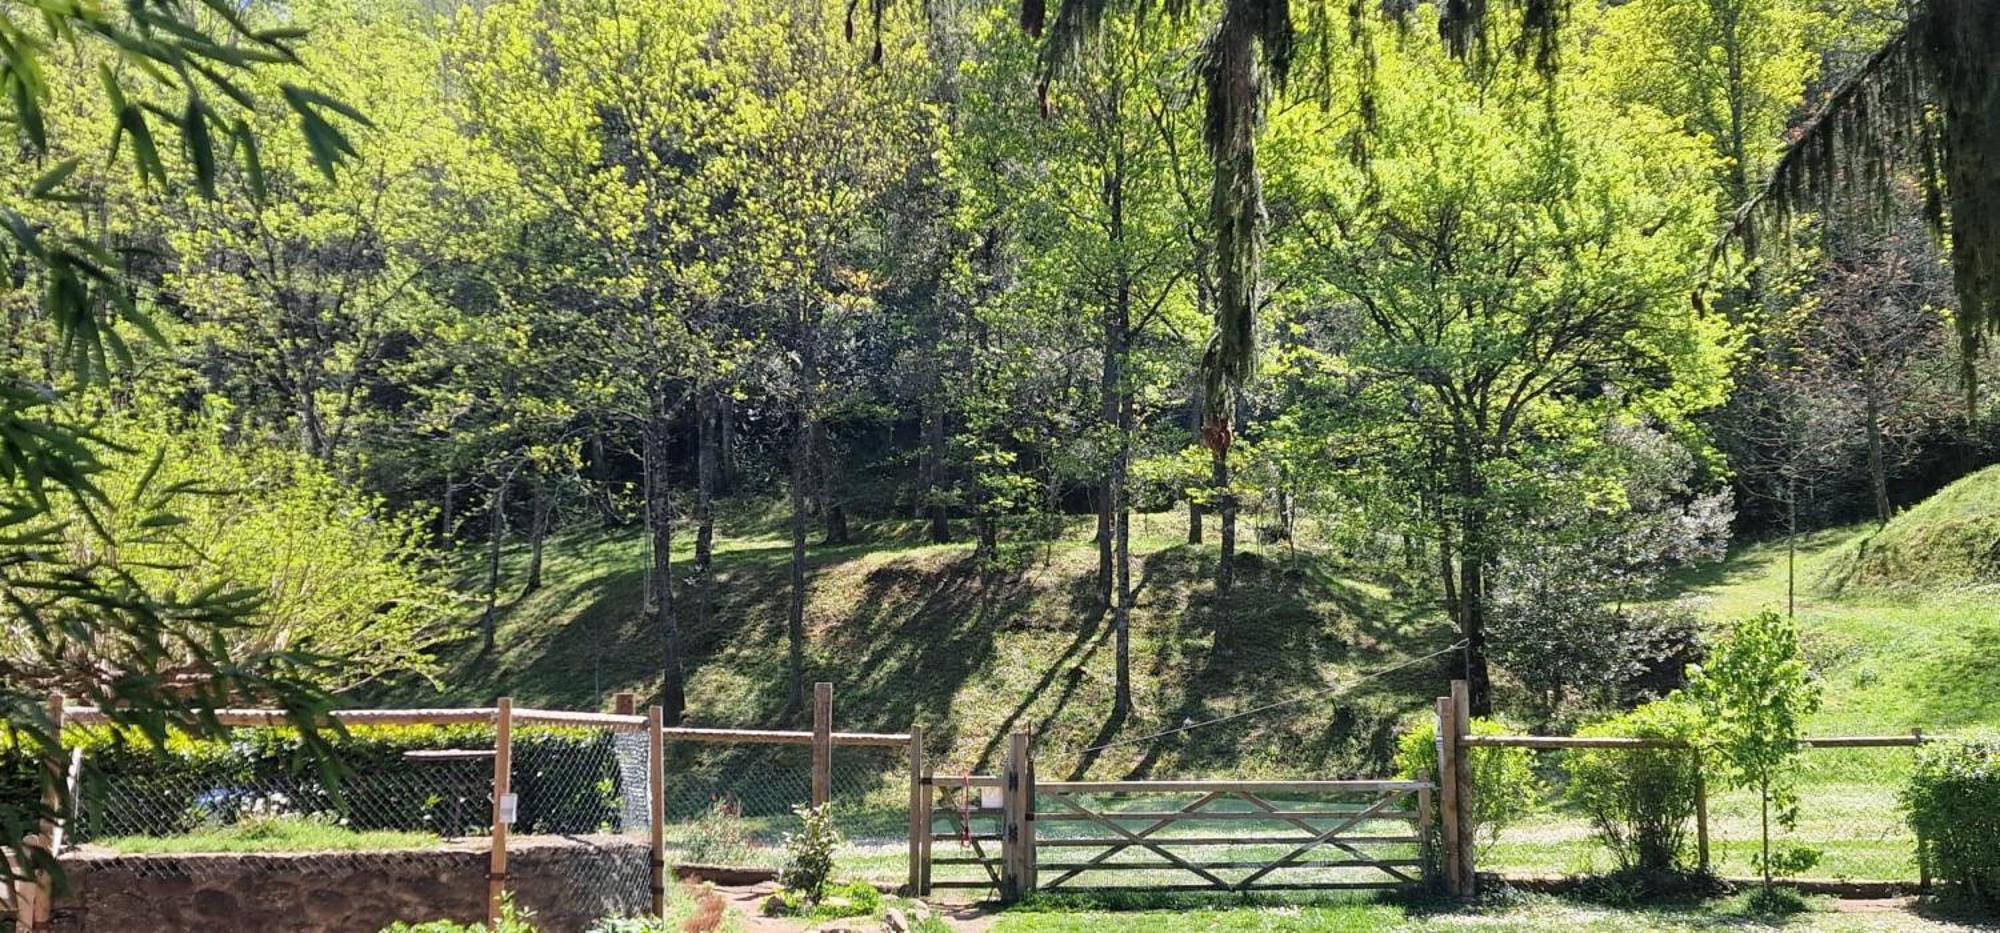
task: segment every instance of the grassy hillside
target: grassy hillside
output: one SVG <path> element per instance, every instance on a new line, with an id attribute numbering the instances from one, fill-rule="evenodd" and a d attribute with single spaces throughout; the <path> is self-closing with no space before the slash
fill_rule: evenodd
<path id="1" fill-rule="evenodd" d="M 957 765 L 991 764 L 1010 730 L 1034 730 L 1044 773 L 1161 776 L 1210 773 L 1377 774 L 1386 766 L 1399 718 L 1426 707 L 1449 676 L 1442 658 L 1364 683 L 1338 702 L 1303 703 L 1151 746 L 1134 744 L 1087 754 L 1091 747 L 1306 694 L 1444 647 L 1454 640 L 1449 626 L 1430 599 L 1409 594 L 1392 576 L 1338 570 L 1319 560 L 1251 549 L 1243 553 L 1234 613 L 1223 620 L 1212 603 L 1214 548 L 1180 544 L 1181 520 L 1164 514 L 1135 520 L 1134 712 L 1113 721 L 1111 619 L 1094 608 L 1095 552 L 1082 528 L 1063 541 L 1014 556 L 1012 567 L 983 580 L 968 546 L 911 544 L 897 527 L 869 529 L 873 539 L 848 547 L 811 549 L 808 617 L 811 677 L 836 682 L 836 720 L 841 728 L 899 730 L 921 723 Z M 394 699 L 407 702 L 483 703 L 504 691 L 523 703 L 596 708 L 618 690 L 651 691 L 659 648 L 639 616 L 644 555 L 639 535 L 589 532 L 558 538 L 549 549 L 542 590 L 503 602 L 495 652 L 481 654 L 476 635 L 451 659 L 440 691 L 410 687 Z M 704 625 L 684 598 L 691 724 L 768 727 L 801 722 L 787 707 L 784 640 L 789 544 L 774 531 L 718 543 L 716 610 Z M 509 578 L 518 593 L 520 553 L 509 553 Z"/>
<path id="2" fill-rule="evenodd" d="M 1964 478 L 1879 529 L 1873 523 L 1801 536 L 1795 558 L 1796 608 L 1811 661 L 1827 685 L 1825 708 L 1812 725 L 1815 732 L 1901 731 L 1918 727 L 1939 730 L 2000 725 L 2000 588 L 1984 555 L 2000 544 L 2000 466 Z M 1737 547 L 1728 560 L 1690 580 L 1690 590 L 1708 601 L 1710 615 L 1721 620 L 1766 608 L 1785 610 L 1787 603 L 1787 545 L 1781 540 Z"/>
<path id="3" fill-rule="evenodd" d="M 1901 514 L 1873 534 L 1858 536 L 1827 569 L 1819 585 L 1830 591 L 1910 590 L 1925 591 L 2000 586 L 2000 466 L 1994 466 L 1961 479 Z"/>
<path id="4" fill-rule="evenodd" d="M 1442 658 L 1361 684 L 1337 703 L 1320 698 L 1160 742 L 1087 749 L 1317 691 L 1440 649 L 1454 636 L 1424 582 L 1278 549 L 1245 551 L 1234 613 L 1220 617 L 1210 582 L 1216 550 L 1180 544 L 1182 517 L 1158 514 L 1135 521 L 1134 712 L 1113 721 L 1111 620 L 1093 606 L 1094 551 L 1081 524 L 1061 541 L 1014 555 L 1007 569 L 983 577 L 966 544 L 918 544 L 915 527 L 877 526 L 854 546 L 810 549 L 809 676 L 837 683 L 837 719 L 842 728 L 900 730 L 921 723 L 956 765 L 991 765 L 1010 730 L 1034 730 L 1046 770 L 1099 777 L 1203 773 L 1370 775 L 1384 770 L 1399 720 L 1426 708 L 1451 674 Z M 1837 529 L 1801 538 L 1796 556 L 1797 606 L 1812 661 L 1828 686 L 1825 709 L 1811 726 L 1818 733 L 1953 729 L 2000 723 L 2000 590 L 1962 585 L 1977 579 L 1977 537 L 2000 524 L 2000 467 L 1962 481 L 1884 528 Z M 621 689 L 650 693 L 660 651 L 640 616 L 642 537 L 585 530 L 552 541 L 541 590 L 519 596 L 521 553 L 511 552 L 495 651 L 482 653 L 474 635 L 450 656 L 441 686 L 409 685 L 392 700 L 476 704 L 507 692 L 523 703 L 595 709 Z M 778 727 L 803 721 L 787 702 L 784 641 L 789 546 L 774 522 L 742 515 L 729 526 L 762 530 L 717 544 L 717 605 L 704 623 L 684 596 L 691 724 Z M 1716 621 L 1786 604 L 1787 550 L 1782 541 L 1747 545 L 1685 582 Z"/>

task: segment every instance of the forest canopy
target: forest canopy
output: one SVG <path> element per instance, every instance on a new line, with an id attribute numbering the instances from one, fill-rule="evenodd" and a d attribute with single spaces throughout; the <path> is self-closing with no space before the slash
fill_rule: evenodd
<path id="1" fill-rule="evenodd" d="M 1560 23 L 1426 5 L 1058 3 L 1028 25 L 1017 6 L 706 0 L 314 0 L 182 11 L 203 29 L 261 37 L 284 50 L 238 76 L 105 84 L 131 63 L 118 46 L 35 38 L 32 76 L 10 52 L 7 80 L 38 93 L 13 111 L 21 155 L 0 168 L 15 243 L 68 243 L 103 267 L 99 285 L 76 292 L 61 264 L 15 248 L 0 283 L 8 423 L 70 426 L 99 448 L 106 504 L 156 482 L 188 494 L 172 539 L 98 555 L 89 543 L 157 532 L 114 508 L 33 505 L 81 566 L 129 562 L 157 587 L 254 588 L 262 600 L 232 636 L 246 652 L 307 647 L 349 665 L 320 683 L 344 689 L 441 671 L 434 648 L 470 644 L 488 658 L 510 599 L 542 586 L 542 553 L 553 536 L 634 530 L 643 585 L 628 611 L 651 634 L 660 700 L 677 721 L 718 597 L 714 554 L 723 535 L 772 532 L 788 550 L 784 674 L 796 712 L 810 672 L 810 552 L 886 535 L 964 542 L 988 582 L 1060 536 L 1090 535 L 1097 557 L 1088 600 L 1116 631 L 1117 709 L 1130 710 L 1133 516 L 1174 512 L 1213 586 L 1203 619 L 1228 626 L 1240 554 L 1250 543 L 1395 570 L 1407 597 L 1450 615 L 1482 714 L 1500 682 L 1547 715 L 1640 692 L 1701 650 L 1662 581 L 1742 537 L 1891 514 L 1970 468 L 1994 440 L 1991 398 L 1938 389 L 1984 365 L 1976 345 L 1939 336 L 1963 321 L 1963 239 L 1936 238 L 1935 180 L 1896 158 L 1869 163 L 1881 184 L 1839 186 L 1749 228 L 1741 214 L 1880 46 L 1904 30 L 1905 6 L 1880 0 L 1654 0 L 1572 5 Z M 32 31 L 4 6 L 6 36 Z"/>

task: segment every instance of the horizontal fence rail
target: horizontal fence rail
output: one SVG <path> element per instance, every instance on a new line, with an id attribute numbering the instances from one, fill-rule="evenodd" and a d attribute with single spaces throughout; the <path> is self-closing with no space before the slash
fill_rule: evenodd
<path id="1" fill-rule="evenodd" d="M 1457 737 L 1458 744 L 1469 747 L 1510 747 L 1544 750 L 1587 749 L 1692 749 L 1694 745 L 1686 741 L 1646 738 L 1513 735 L 1481 735 L 1468 734 Z M 1803 737 L 1798 741 L 1801 748 L 1857 748 L 1916 747 L 1939 739 L 1919 732 L 1906 735 L 1844 736 Z"/>

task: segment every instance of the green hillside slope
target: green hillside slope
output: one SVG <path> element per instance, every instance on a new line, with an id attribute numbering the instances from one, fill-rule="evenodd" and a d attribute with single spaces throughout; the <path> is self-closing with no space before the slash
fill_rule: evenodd
<path id="1" fill-rule="evenodd" d="M 1150 515 L 1135 526 L 1134 711 L 1113 721 L 1111 623 L 1093 604 L 1094 551 L 1083 528 L 1051 546 L 1016 555 L 1009 568 L 983 576 L 967 545 L 915 545 L 893 526 L 870 529 L 872 541 L 810 551 L 809 676 L 837 683 L 837 719 L 842 728 L 896 730 L 922 724 L 955 765 L 990 766 L 1010 730 L 1036 731 L 1045 769 L 1088 776 L 1235 774 L 1368 775 L 1385 770 L 1398 723 L 1426 708 L 1452 674 L 1445 658 L 1425 661 L 1331 699 L 1317 698 L 1152 744 L 1129 739 L 1323 690 L 1450 645 L 1454 633 L 1421 581 L 1276 550 L 1246 550 L 1233 614 L 1217 614 L 1211 581 L 1215 548 L 1179 544 L 1179 519 Z M 1798 548 L 1796 605 L 1814 668 L 1828 687 L 1825 709 L 1810 726 L 1816 733 L 1954 729 L 2000 724 L 2000 589 L 1975 587 L 1980 529 L 1999 528 L 1998 467 L 1962 481 L 1883 528 L 1837 529 L 1803 537 Z M 452 651 L 441 685 L 408 685 L 379 700 L 408 703 L 483 703 L 504 692 L 527 704 L 600 709 L 617 690 L 651 691 L 659 655 L 657 638 L 640 617 L 643 542 L 639 534 L 587 531 L 552 541 L 541 590 L 518 596 L 520 553 L 511 553 L 495 651 L 482 653 L 474 636 Z M 715 609 L 704 623 L 685 596 L 680 605 L 689 659 L 690 724 L 773 728 L 804 721 L 787 703 L 784 637 L 789 543 L 768 532 L 719 541 Z M 1686 583 L 1715 622 L 1787 604 L 1786 547 L 1769 542 L 1742 546 Z"/>
<path id="2" fill-rule="evenodd" d="M 1899 515 L 1879 531 L 1858 537 L 1826 571 L 1819 585 L 1833 591 L 1904 589 L 1933 591 L 1943 588 L 1988 587 L 2000 584 L 2000 466 L 1994 466 L 1961 479 Z"/>
<path id="3" fill-rule="evenodd" d="M 1216 550 L 1177 543 L 1172 517 L 1135 523 L 1134 711 L 1114 721 L 1112 625 L 1094 606 L 1095 551 L 1082 535 L 1018 556 L 1013 567 L 983 579 L 968 545 L 914 545 L 891 540 L 811 551 L 810 677 L 836 683 L 836 720 L 840 728 L 898 730 L 920 723 L 939 746 L 949 739 L 951 764 L 991 765 L 1012 730 L 1036 731 L 1041 765 L 1051 773 L 1125 776 L 1224 773 L 1374 775 L 1386 768 L 1399 719 L 1426 707 L 1450 676 L 1443 657 L 1366 682 L 1335 701 L 1303 703 L 1156 744 L 1130 744 L 1091 753 L 1090 748 L 1324 689 L 1452 644 L 1452 630 L 1432 601 L 1403 591 L 1393 577 L 1335 571 L 1319 560 L 1251 549 L 1243 553 L 1233 613 L 1225 620 L 1214 610 L 1211 577 Z M 640 620 L 642 543 L 637 534 L 578 533 L 551 544 L 542 590 L 503 603 L 495 652 L 481 654 L 476 636 L 448 663 L 441 687 L 398 690 L 396 702 L 483 703 L 504 692 L 521 703 L 597 709 L 617 690 L 650 691 L 659 658 L 656 638 Z M 724 539 L 717 552 L 717 604 L 705 625 L 683 597 L 691 725 L 772 727 L 802 721 L 787 705 L 784 629 L 788 603 L 788 542 L 772 536 Z"/>

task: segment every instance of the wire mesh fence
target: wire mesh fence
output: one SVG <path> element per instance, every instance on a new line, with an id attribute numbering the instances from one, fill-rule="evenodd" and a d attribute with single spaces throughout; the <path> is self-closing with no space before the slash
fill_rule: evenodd
<path id="1" fill-rule="evenodd" d="M 800 825 L 798 810 L 813 803 L 811 746 L 703 742 L 669 742 L 666 757 L 666 854 L 670 864 L 778 869 L 784 861 L 784 838 Z M 835 825 L 847 842 L 836 858 L 844 875 L 872 881 L 896 882 L 908 877 L 909 774 L 905 748 L 835 745 L 830 759 L 830 799 Z"/>
<path id="2" fill-rule="evenodd" d="M 644 730 L 565 726 L 556 731 L 565 740 L 537 743 L 531 730 L 526 744 L 516 740 L 510 771 L 510 788 L 515 801 L 510 833 L 513 837 L 560 837 L 571 849 L 555 863 L 573 906 L 585 907 L 587 915 L 624 916 L 642 914 L 650 905 L 652 889 L 650 739 Z"/>
<path id="3" fill-rule="evenodd" d="M 484 849 L 490 830 L 491 731 L 484 750 L 424 763 L 380 760 L 380 749 L 356 747 L 330 762 L 319 762 L 299 753 L 294 735 L 280 729 L 233 729 L 226 740 L 197 742 L 177 735 L 160 746 L 104 730 L 72 732 L 87 751 L 81 757 L 75 812 L 65 828 L 67 841 L 123 856 L 135 873 L 198 875 L 236 869 L 223 859 L 145 857 L 248 854 L 283 855 L 287 870 L 309 874 L 340 870 L 367 858 L 396 861 L 411 852 L 441 848 Z"/>
<path id="4" fill-rule="evenodd" d="M 1914 747 L 1815 748 L 1803 749 L 1796 778 L 1797 820 L 1786 827 L 1772 814 L 1773 869 L 1785 880 L 1920 882 L 1916 841 L 1898 799 L 1915 765 Z M 1508 876 L 1602 874 L 1618 869 L 1617 860 L 1571 792 L 1564 758 L 1578 751 L 1537 750 L 1532 751 L 1536 781 L 1528 791 L 1532 801 L 1526 814 L 1475 840 L 1475 856 L 1479 870 Z M 1710 869 L 1725 878 L 1761 876 L 1764 810 L 1756 788 L 1729 787 L 1716 774 L 1707 775 L 1706 822 Z M 1698 861 L 1699 830 L 1691 824 L 1686 832 L 1684 859 L 1690 867 Z"/>

